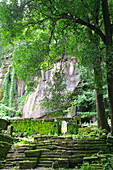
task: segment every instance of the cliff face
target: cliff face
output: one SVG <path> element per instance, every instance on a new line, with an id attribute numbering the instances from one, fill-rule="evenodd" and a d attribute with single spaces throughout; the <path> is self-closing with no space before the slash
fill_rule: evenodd
<path id="1" fill-rule="evenodd" d="M 2 62 L 2 64 L 0 70 L 0 101 L 2 99 L 3 95 L 3 90 L 2 87 L 3 89 L 3 84 L 5 76 L 5 74 L 6 74 L 8 70 L 8 66 L 10 65 L 9 61 L 5 62 Z"/>
<path id="2" fill-rule="evenodd" d="M 5 76 L 8 71 L 8 67 L 10 66 L 10 63 L 8 59 L 6 60 L 8 61 L 4 61 L 3 60 L 2 65 L 0 69 L 0 100 L 1 100 L 3 96 L 1 95 L 3 95 L 2 92 L 3 84 Z M 15 79 L 15 88 L 19 95 L 22 96 L 23 95 L 25 91 L 25 87 L 24 82 L 18 79 L 17 78 L 16 76 Z"/>
<path id="3" fill-rule="evenodd" d="M 40 82 L 34 92 L 32 92 L 28 95 L 27 100 L 24 105 L 23 110 L 23 118 L 29 118 L 31 117 L 35 118 L 42 117 L 46 112 L 46 110 L 42 110 L 40 106 L 40 100 L 43 98 L 44 94 L 44 89 L 48 87 L 48 82 L 53 81 L 52 78 L 53 74 L 57 68 L 58 70 L 60 66 L 60 64 L 58 63 L 54 65 L 54 68 L 45 72 L 41 72 L 41 77 Z M 76 72 L 76 68 L 75 70 L 74 65 L 77 64 L 73 61 L 67 61 L 65 65 L 65 75 L 67 87 L 66 91 L 69 92 L 74 90 L 78 84 L 80 80 L 79 76 Z"/>
<path id="4" fill-rule="evenodd" d="M 60 66 L 60 63 L 58 63 L 53 66 L 55 67 L 45 72 L 41 71 L 41 75 L 40 82 L 37 86 L 37 87 L 34 92 L 31 92 L 26 98 L 26 100 L 22 110 L 23 110 L 22 117 L 25 118 L 35 118 L 42 117 L 46 112 L 46 110 L 42 110 L 40 106 L 40 100 L 42 100 L 44 96 L 44 89 L 48 87 L 48 82 L 53 82 L 53 75 L 56 70 L 59 70 Z M 76 72 L 75 66 L 76 62 L 73 60 L 69 60 L 71 61 L 65 61 L 67 62 L 63 65 L 64 69 L 65 76 L 66 80 L 67 87 L 66 91 L 69 92 L 75 90 L 75 89 L 78 84 L 80 80 L 79 76 Z M 3 63 L 2 62 L 2 66 L 0 69 L 0 100 L 1 100 L 3 96 L 3 92 L 2 87 L 3 89 L 3 83 L 5 76 L 6 72 L 7 73 L 9 65 L 10 65 L 9 61 L 8 60 Z M 17 79 L 19 78 L 15 77 L 15 82 L 14 87 L 20 96 L 21 96 L 24 94 L 25 90 L 25 85 L 23 81 Z"/>

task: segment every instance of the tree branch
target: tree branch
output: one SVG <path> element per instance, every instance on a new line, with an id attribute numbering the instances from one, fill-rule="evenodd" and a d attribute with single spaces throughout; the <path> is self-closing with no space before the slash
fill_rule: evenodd
<path id="1" fill-rule="evenodd" d="M 58 11 L 53 5 L 51 0 L 49 0 L 50 3 L 53 8 L 56 12 Z"/>
<path id="2" fill-rule="evenodd" d="M 29 0 L 29 1 L 21 5 L 20 8 L 23 10 L 24 7 L 33 1 L 35 0 Z"/>
<path id="3" fill-rule="evenodd" d="M 72 20 L 72 21 L 81 25 L 87 26 L 88 28 L 92 30 L 101 37 L 101 38 L 106 45 L 106 37 L 101 30 L 97 27 L 91 24 L 90 23 L 79 18 L 70 14 L 62 14 L 62 19 L 67 19 Z"/>
<path id="4" fill-rule="evenodd" d="M 52 24 L 51 33 L 48 43 L 50 43 L 53 35 L 54 33 L 55 26 L 57 21 L 54 21 Z"/>
<path id="5" fill-rule="evenodd" d="M 95 33 L 101 37 L 102 41 L 106 44 L 106 37 L 103 33 L 97 26 L 93 25 L 88 22 L 81 19 L 80 18 L 69 13 L 65 13 L 60 15 L 59 15 L 55 17 L 53 17 L 47 14 L 42 14 L 42 15 L 47 17 L 47 18 L 57 22 L 58 20 L 63 19 L 71 20 L 73 24 L 74 23 L 77 23 L 81 25 L 83 25 L 94 31 Z"/>
<path id="6" fill-rule="evenodd" d="M 29 22 L 23 26 L 25 26 L 32 25 L 39 24 L 43 22 L 47 19 L 49 18 L 45 18 L 41 20 L 36 22 Z"/>

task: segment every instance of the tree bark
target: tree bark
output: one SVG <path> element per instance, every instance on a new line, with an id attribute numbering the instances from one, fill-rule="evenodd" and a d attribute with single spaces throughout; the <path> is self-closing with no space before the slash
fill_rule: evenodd
<path id="1" fill-rule="evenodd" d="M 102 8 L 104 23 L 106 38 L 106 58 L 107 74 L 108 90 L 109 99 L 110 107 L 111 123 L 111 133 L 113 136 L 113 60 L 112 51 L 113 53 L 112 47 L 113 43 L 112 45 L 112 33 L 110 19 L 108 5 L 108 0 L 102 0 Z"/>
<path id="2" fill-rule="evenodd" d="M 107 117 L 105 110 L 104 100 L 103 96 L 103 92 L 102 88 L 103 90 L 102 80 L 101 67 L 99 61 L 97 65 L 95 66 L 98 66 L 94 68 L 95 85 L 96 98 L 96 102 L 97 118 L 98 128 L 106 129 L 106 130 L 110 131 L 110 128 L 108 124 Z"/>

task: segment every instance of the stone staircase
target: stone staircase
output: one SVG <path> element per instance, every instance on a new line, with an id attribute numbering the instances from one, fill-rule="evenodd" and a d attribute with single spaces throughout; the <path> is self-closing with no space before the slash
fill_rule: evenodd
<path id="1" fill-rule="evenodd" d="M 106 145 L 106 141 L 105 139 L 95 140 L 83 140 L 73 139 L 69 137 L 68 138 L 58 137 L 51 137 L 51 139 L 47 140 L 46 138 L 42 143 L 42 139 L 35 138 L 35 142 L 37 139 L 37 144 L 36 149 L 45 148 L 48 150 L 42 152 L 41 157 L 40 157 L 38 166 L 41 167 L 48 167 L 55 166 L 55 167 L 57 166 L 53 164 L 58 164 L 59 167 L 72 168 L 73 168 L 76 166 L 80 166 L 83 162 L 83 158 L 86 156 L 91 156 L 91 155 L 99 152 L 100 151 L 103 153 L 108 153 L 110 152 L 108 146 Z"/>
<path id="2" fill-rule="evenodd" d="M 24 144 L 26 145 L 15 146 L 13 145 L 7 155 L 5 163 L 5 168 L 7 169 L 11 167 L 17 166 L 18 167 L 21 160 L 22 162 L 25 158 L 25 152 L 24 154 L 25 150 L 29 150 L 28 151 L 32 149 L 34 149 L 34 145 L 32 144 L 28 145 L 30 144 Z"/>
<path id="3" fill-rule="evenodd" d="M 16 146 L 13 145 L 7 156 L 5 165 L 4 169 L 8 169 L 12 167 L 17 167 L 20 169 L 27 169 L 40 167 L 67 168 L 73 168 L 76 166 L 81 166 L 83 162 L 83 158 L 85 157 L 89 157 L 93 154 L 95 154 L 99 152 L 104 154 L 109 153 L 110 153 L 110 149 L 106 143 L 106 139 L 93 140 L 73 139 L 72 137 L 42 136 L 35 136 L 34 138 L 34 142 L 27 144 Z"/>

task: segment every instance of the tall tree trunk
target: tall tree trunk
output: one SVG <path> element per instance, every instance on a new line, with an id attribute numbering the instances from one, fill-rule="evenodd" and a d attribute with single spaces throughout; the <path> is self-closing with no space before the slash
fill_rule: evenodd
<path id="1" fill-rule="evenodd" d="M 96 67 L 94 69 L 95 85 L 96 97 L 96 105 L 97 115 L 98 121 L 97 119 L 98 124 L 98 128 L 106 129 L 106 130 L 110 131 L 110 128 L 108 124 L 107 117 L 105 110 L 105 108 L 103 96 L 103 89 L 102 91 L 103 87 L 102 82 L 102 77 L 101 66 L 99 62 L 98 63 L 97 65 L 96 63 Z"/>
<path id="2" fill-rule="evenodd" d="M 104 23 L 106 38 L 106 58 L 107 74 L 108 90 L 109 99 L 110 107 L 111 123 L 111 133 L 113 136 L 113 58 L 112 53 L 113 55 L 112 51 L 113 53 L 112 47 L 113 43 L 112 45 L 112 33 L 110 19 L 108 5 L 108 0 L 102 0 L 102 8 Z"/>

